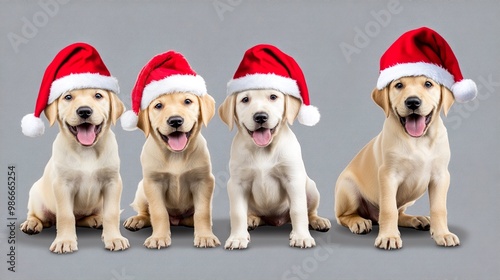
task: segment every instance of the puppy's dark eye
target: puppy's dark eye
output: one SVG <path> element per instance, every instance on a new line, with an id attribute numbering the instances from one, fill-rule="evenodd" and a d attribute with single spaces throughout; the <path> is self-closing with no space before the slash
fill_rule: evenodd
<path id="1" fill-rule="evenodd" d="M 64 96 L 64 99 L 68 101 L 71 100 L 72 100 L 72 95 L 68 94 Z"/>
<path id="2" fill-rule="evenodd" d="M 153 107 L 156 109 L 162 109 L 163 107 L 162 103 L 158 103 Z"/>
<path id="3" fill-rule="evenodd" d="M 96 99 L 100 99 L 103 98 L 102 94 L 98 93 L 96 93 L 95 96 Z"/>
<path id="4" fill-rule="evenodd" d="M 403 88 L 403 84 L 400 82 L 399 82 L 395 84 L 395 88 L 398 89 L 402 89 Z"/>
<path id="5" fill-rule="evenodd" d="M 184 102 L 184 104 L 188 105 L 192 103 L 192 100 L 190 99 L 185 99 Z"/>
<path id="6" fill-rule="evenodd" d="M 249 98 L 247 97 L 243 97 L 241 101 L 242 103 L 246 103 L 249 102 Z"/>
<path id="7" fill-rule="evenodd" d="M 270 96 L 270 100 L 276 100 L 278 98 L 277 95 L 273 94 L 271 95 Z"/>
<path id="8" fill-rule="evenodd" d="M 430 81 L 426 81 L 424 84 L 425 87 L 427 88 L 431 88 L 433 85 Z"/>

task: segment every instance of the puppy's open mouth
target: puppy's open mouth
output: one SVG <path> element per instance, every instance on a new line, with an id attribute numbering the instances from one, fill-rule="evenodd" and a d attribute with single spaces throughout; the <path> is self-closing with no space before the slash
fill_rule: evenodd
<path id="1" fill-rule="evenodd" d="M 174 151 L 178 152 L 182 151 L 187 147 L 188 143 L 188 141 L 192 133 L 192 130 L 188 132 L 175 131 L 167 135 L 162 134 L 159 130 L 157 130 L 159 134 L 160 134 L 163 141 Z"/>
<path id="2" fill-rule="evenodd" d="M 79 143 L 84 146 L 90 146 L 94 144 L 98 136 L 102 129 L 102 123 L 98 125 L 96 125 L 89 123 L 83 123 L 79 125 L 75 126 L 72 126 L 66 123 L 67 127 L 68 127 L 70 132 L 74 135 Z"/>
<path id="3" fill-rule="evenodd" d="M 401 124 L 402 124 L 408 134 L 413 137 L 420 137 L 425 133 L 426 129 L 432 118 L 432 112 L 426 116 L 424 116 L 417 114 L 411 114 L 405 117 L 403 117 L 399 116 Z"/>
<path id="4" fill-rule="evenodd" d="M 249 133 L 253 140 L 256 145 L 260 147 L 264 147 L 268 145 L 269 145 L 272 140 L 272 135 L 274 134 L 276 127 L 272 128 L 273 129 L 261 127 L 257 129 L 253 131 L 252 131 L 247 128 L 246 128 L 248 133 Z"/>

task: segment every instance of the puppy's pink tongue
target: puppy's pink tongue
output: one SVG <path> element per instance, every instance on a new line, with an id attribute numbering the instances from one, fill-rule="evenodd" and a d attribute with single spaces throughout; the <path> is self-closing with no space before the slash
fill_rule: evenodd
<path id="1" fill-rule="evenodd" d="M 260 128 L 252 133 L 252 137 L 255 144 L 262 147 L 266 146 L 270 143 L 271 139 L 271 130 L 266 128 Z"/>
<path id="2" fill-rule="evenodd" d="M 96 126 L 91 124 L 85 124 L 79 125 L 76 127 L 77 131 L 77 138 L 79 142 L 83 145 L 88 146 L 93 144 L 96 138 L 96 134 L 95 130 Z"/>
<path id="3" fill-rule="evenodd" d="M 406 121 L 405 126 L 406 130 L 411 136 L 415 137 L 419 137 L 423 135 L 426 126 L 425 122 L 425 118 L 426 117 L 415 114 L 413 114 L 406 117 Z"/>
<path id="4" fill-rule="evenodd" d="M 175 151 L 181 151 L 186 147 L 188 139 L 186 133 L 179 132 L 175 132 L 168 135 L 168 144 L 172 150 L 173 149 Z"/>

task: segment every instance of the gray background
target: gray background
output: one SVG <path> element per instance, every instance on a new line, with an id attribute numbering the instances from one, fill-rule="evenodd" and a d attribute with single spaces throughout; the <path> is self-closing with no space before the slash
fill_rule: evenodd
<path id="1" fill-rule="evenodd" d="M 0 0 L 0 171 L 1 192 L 0 253 L 0 278 L 5 279 L 354 279 L 500 279 L 499 229 L 500 171 L 498 94 L 500 90 L 499 49 L 500 6 L 498 1 L 261 1 L 239 0 L 175 1 L 83 1 L 69 0 L 10 1 Z M 252 241 L 248 250 L 226 251 L 220 247 L 212 249 L 197 249 L 192 246 L 193 229 L 175 227 L 172 231 L 172 247 L 161 250 L 148 250 L 142 244 L 151 232 L 150 228 L 135 233 L 122 229 L 122 234 L 130 240 L 131 248 L 123 252 L 109 252 L 104 249 L 99 230 L 78 228 L 79 252 L 67 255 L 54 255 L 48 249 L 55 235 L 55 228 L 49 229 L 36 236 L 28 236 L 17 230 L 17 273 L 7 271 L 7 219 L 6 202 L 7 166 L 15 164 L 17 172 L 17 227 L 25 218 L 29 187 L 40 177 L 51 152 L 51 144 L 57 132 L 57 127 L 48 128 L 42 137 L 30 138 L 21 134 L 20 118 L 33 110 L 43 72 L 58 51 L 74 41 L 85 41 L 96 47 L 113 75 L 119 79 L 124 103 L 130 108 L 130 92 L 138 72 L 152 56 L 170 49 L 183 53 L 197 73 L 205 78 L 209 92 L 220 105 L 224 99 L 227 81 L 231 78 L 245 50 L 258 43 L 274 44 L 296 59 L 306 76 L 313 105 L 318 106 L 323 117 L 318 125 L 308 128 L 297 123 L 292 127 L 302 145 L 304 161 L 309 174 L 317 183 L 322 198 L 319 213 L 332 221 L 333 227 L 328 233 L 312 232 L 318 244 L 316 248 L 304 250 L 288 247 L 289 226 L 259 228 L 251 233 Z M 401 229 L 404 246 L 402 250 L 386 252 L 372 247 L 379 228 L 367 235 L 358 237 L 334 222 L 333 188 L 338 175 L 357 152 L 381 130 L 384 114 L 369 98 L 377 79 L 379 58 L 389 45 L 404 32 L 424 25 L 433 28 L 447 39 L 459 60 L 464 76 L 475 80 L 479 87 L 479 98 L 468 104 L 455 104 L 446 120 L 452 152 L 450 167 L 452 182 L 448 197 L 449 227 L 461 238 L 462 246 L 455 248 L 439 248 L 427 232 Z M 207 139 L 212 157 L 214 175 L 217 179 L 213 205 L 214 231 L 223 244 L 229 233 L 229 212 L 226 186 L 230 144 L 233 135 L 216 116 L 203 133 Z M 120 149 L 124 187 L 122 198 L 122 221 L 134 213 L 130 206 L 141 174 L 139 155 L 145 137 L 140 131 L 126 132 L 115 126 Z M 428 200 L 426 195 L 408 211 L 414 214 L 428 214 Z M 340 45 L 350 45 L 357 50 L 350 55 L 342 54 Z M 12 43 L 9 37 L 22 38 L 22 43 Z"/>

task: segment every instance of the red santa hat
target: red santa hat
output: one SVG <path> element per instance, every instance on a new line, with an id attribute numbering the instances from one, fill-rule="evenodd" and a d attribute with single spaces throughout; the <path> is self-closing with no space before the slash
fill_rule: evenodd
<path id="1" fill-rule="evenodd" d="M 42 135 L 44 132 L 44 124 L 40 117 L 46 106 L 52 103 L 64 93 L 75 89 L 96 88 L 109 90 L 119 94 L 119 87 L 117 79 L 111 76 L 109 72 L 96 49 L 90 45 L 85 43 L 75 43 L 66 47 L 60 51 L 49 65 L 44 73 L 35 107 L 34 113 L 24 116 L 21 122 L 22 132 L 27 136 L 33 137 Z"/>
<path id="2" fill-rule="evenodd" d="M 152 58 L 142 69 L 137 78 L 137 80 L 131 94 L 132 104 L 132 109 L 124 113 L 121 118 L 121 124 L 123 129 L 131 131 L 137 129 L 138 115 L 140 111 L 146 109 L 153 100 L 162 95 L 177 92 L 189 92 L 199 96 L 207 94 L 206 84 L 203 78 L 195 73 L 183 55 L 174 51 L 168 51 Z"/>
<path id="3" fill-rule="evenodd" d="M 229 95 L 243 91 L 253 89 L 273 89 L 297 98 L 301 100 L 302 104 L 298 116 L 298 121 L 304 125 L 313 126 L 319 122 L 320 116 L 318 109 L 310 104 L 309 94 L 305 78 L 301 69 L 294 59 L 277 48 L 271 45 L 261 44 L 248 49 L 245 53 L 241 62 L 232 79 L 227 83 L 227 94 Z"/>
<path id="4" fill-rule="evenodd" d="M 382 56 L 380 60 L 380 72 L 377 84 L 377 89 L 382 89 L 392 81 L 399 78 L 407 76 L 417 76 L 421 75 L 426 76 L 446 87 L 453 92 L 456 101 L 461 102 L 467 102 L 473 100 L 477 94 L 477 87 L 474 81 L 463 78 L 457 59 L 448 43 L 436 32 L 426 27 L 422 27 L 417 29 L 406 32 L 394 42 Z"/>

